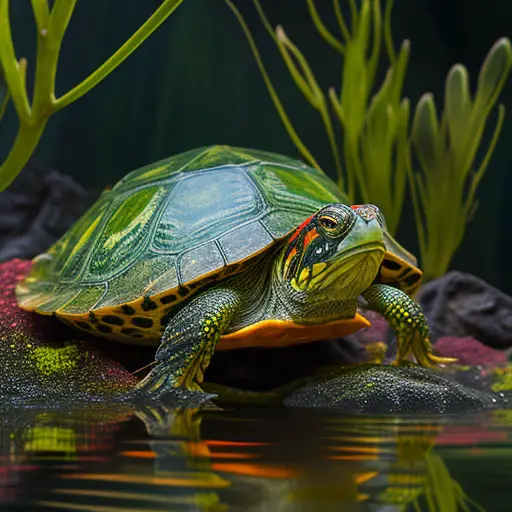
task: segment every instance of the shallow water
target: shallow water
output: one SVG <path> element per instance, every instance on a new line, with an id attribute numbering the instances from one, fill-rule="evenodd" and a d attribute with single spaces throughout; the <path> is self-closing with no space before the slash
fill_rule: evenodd
<path id="1" fill-rule="evenodd" d="M 511 413 L 498 411 L 472 415 L 436 417 L 368 417 L 284 409 L 245 409 L 178 413 L 161 409 L 138 411 L 126 408 L 96 408 L 72 411 L 46 410 L 23 410 L 3 412 L 1 424 L 0 506 L 1 510 L 81 510 L 100 511 L 135 510 L 238 510 L 242 511 L 341 510 L 357 511 L 432 510 L 471 510 L 510 511 L 510 476 L 512 472 Z"/>

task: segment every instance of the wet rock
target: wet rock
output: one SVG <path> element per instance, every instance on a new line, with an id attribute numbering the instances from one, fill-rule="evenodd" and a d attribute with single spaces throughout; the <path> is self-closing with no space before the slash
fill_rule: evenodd
<path id="1" fill-rule="evenodd" d="M 435 339 L 445 336 L 466 337 L 472 337 L 490 347 L 501 349 L 512 347 L 512 298 L 473 275 L 456 271 L 451 271 L 446 275 L 423 286 L 418 294 L 417 299 L 422 306 L 428 319 L 433 335 Z"/>
<path id="2" fill-rule="evenodd" d="M 505 351 L 494 349 L 483 344 L 474 338 L 468 337 L 454 337 L 447 336 L 439 338 L 435 344 L 436 353 L 441 356 L 448 357 L 453 357 L 457 359 L 457 364 L 464 365 L 469 365 L 498 366 L 506 363 L 508 358 Z"/>
<path id="3" fill-rule="evenodd" d="M 285 406 L 322 408 L 351 413 L 380 414 L 427 414 L 458 413 L 483 410 L 505 405 L 505 401 L 500 395 L 487 393 L 458 383 L 443 377 L 431 370 L 415 366 L 405 367 L 397 367 L 385 365 L 365 365 L 345 368 L 337 374 L 311 382 L 291 393 L 284 401 Z"/>
<path id="4" fill-rule="evenodd" d="M 66 232 L 92 201 L 91 197 L 77 184 L 69 177 L 63 175 L 56 171 L 46 171 L 29 164 L 20 174 L 8 189 L 0 193 L 0 261 L 6 261 L 15 258 L 30 259 L 43 252 L 61 236 Z"/>
<path id="5" fill-rule="evenodd" d="M 97 342 L 84 337 L 52 318 L 33 314 L 22 310 L 17 306 L 14 294 L 14 288 L 17 281 L 27 273 L 30 268 L 30 262 L 19 260 L 13 260 L 0 264 L 0 401 L 1 405 L 20 403 L 68 404 L 74 402 L 83 401 L 87 402 L 111 398 L 132 388 L 136 381 L 135 377 L 116 361 L 108 357 L 98 347 Z"/>

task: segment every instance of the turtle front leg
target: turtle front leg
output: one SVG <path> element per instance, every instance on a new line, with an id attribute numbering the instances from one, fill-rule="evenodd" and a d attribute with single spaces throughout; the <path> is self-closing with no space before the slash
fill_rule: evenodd
<path id="1" fill-rule="evenodd" d="M 456 359 L 440 357 L 433 354 L 430 339 L 430 331 L 426 319 L 420 306 L 415 302 L 404 292 L 397 288 L 383 284 L 373 284 L 362 294 L 370 309 L 374 310 L 383 316 L 395 332 L 397 338 L 398 350 L 394 364 L 400 364 L 412 352 L 420 365 L 427 367 L 455 362 Z"/>
<path id="2" fill-rule="evenodd" d="M 205 371 L 214 352 L 221 334 L 226 331 L 233 319 L 240 305 L 240 296 L 232 289 L 213 289 L 201 294 L 187 305 L 174 316 L 164 331 L 160 345 L 155 356 L 156 364 L 149 373 L 137 386 L 136 392 L 139 397 L 156 399 L 168 392 L 178 391 L 201 392 L 200 384 L 203 379 Z"/>

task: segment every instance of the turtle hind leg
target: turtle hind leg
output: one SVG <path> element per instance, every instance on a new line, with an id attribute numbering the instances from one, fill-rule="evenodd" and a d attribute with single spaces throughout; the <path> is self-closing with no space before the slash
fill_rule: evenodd
<path id="1" fill-rule="evenodd" d="M 412 352 L 420 365 L 430 367 L 440 364 L 454 363 L 457 359 L 440 357 L 433 354 L 430 339 L 430 331 L 425 317 L 420 306 L 415 302 L 404 292 L 397 288 L 383 284 L 373 284 L 362 294 L 370 308 L 381 314 L 387 321 L 395 332 L 397 338 L 398 348 L 395 364 L 400 364 Z"/>
<path id="2" fill-rule="evenodd" d="M 158 399 L 168 395 L 196 401 L 198 397 L 193 395 L 198 393 L 205 396 L 200 387 L 205 371 L 214 352 L 221 334 L 227 330 L 240 306 L 240 298 L 237 292 L 231 289 L 217 288 L 203 293 L 189 303 L 173 317 L 163 333 L 160 345 L 155 356 L 156 362 L 149 374 L 136 386 L 135 393 L 140 399 Z"/>

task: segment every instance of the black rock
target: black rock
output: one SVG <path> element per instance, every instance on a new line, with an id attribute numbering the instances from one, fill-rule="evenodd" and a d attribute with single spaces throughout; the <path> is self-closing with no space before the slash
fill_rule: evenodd
<path id="1" fill-rule="evenodd" d="M 478 411 L 506 406 L 507 402 L 501 395 L 488 393 L 464 385 L 439 375 L 431 370 L 415 366 L 407 367 L 400 367 L 385 365 L 365 365 L 342 369 L 339 374 L 327 377 L 311 382 L 296 390 L 284 399 L 284 405 L 292 407 L 310 407 L 334 410 L 351 413 L 378 414 L 424 414 L 463 413 L 471 411 Z"/>
<path id="2" fill-rule="evenodd" d="M 456 271 L 451 271 L 446 275 L 423 286 L 418 294 L 417 299 L 423 308 L 431 328 L 434 340 L 442 336 L 471 337 L 490 347 L 504 349 L 512 347 L 512 298 L 473 275 Z"/>
<path id="3" fill-rule="evenodd" d="M 0 193 L 0 262 L 15 258 L 30 259 L 43 252 L 71 227 L 76 220 L 92 202 L 93 198 L 88 195 L 83 188 L 74 182 L 71 178 L 53 170 L 47 171 L 29 163 L 7 190 Z"/>

